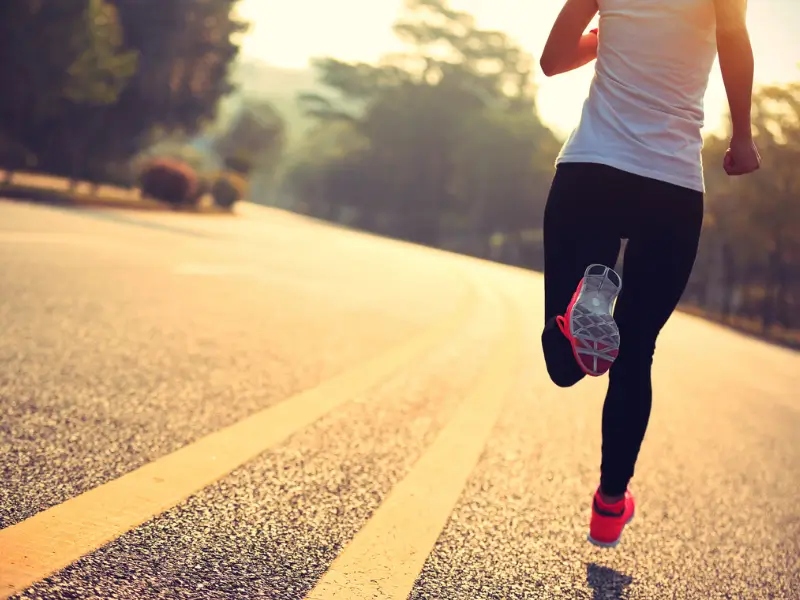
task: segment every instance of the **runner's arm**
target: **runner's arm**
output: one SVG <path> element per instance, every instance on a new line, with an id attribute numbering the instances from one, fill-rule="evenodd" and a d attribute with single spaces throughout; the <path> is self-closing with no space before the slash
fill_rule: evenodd
<path id="1" fill-rule="evenodd" d="M 720 68 L 726 90 L 730 110 L 733 138 L 751 138 L 751 111 L 754 71 L 754 58 L 746 22 L 747 0 L 714 0 L 715 4 L 717 25 L 717 43 Z"/>
<path id="2" fill-rule="evenodd" d="M 595 33 L 582 34 L 598 11 L 597 0 L 567 0 L 554 24 L 540 59 L 540 65 L 545 75 L 549 77 L 576 69 L 596 59 L 598 39 Z"/>

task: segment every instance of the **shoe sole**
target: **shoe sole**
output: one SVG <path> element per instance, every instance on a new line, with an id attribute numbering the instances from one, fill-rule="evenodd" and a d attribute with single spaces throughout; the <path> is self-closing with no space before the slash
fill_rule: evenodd
<path id="1" fill-rule="evenodd" d="M 634 518 L 635 513 L 627 520 L 620 533 L 620 535 L 615 541 L 611 542 L 603 542 L 593 539 L 590 532 L 587 536 L 587 540 L 592 544 L 598 547 L 605 548 L 614 548 L 618 546 L 621 540 L 622 534 L 626 526 L 630 524 Z"/>
<path id="2" fill-rule="evenodd" d="M 618 355 L 620 342 L 619 330 L 612 316 L 614 305 L 622 289 L 622 278 L 612 269 L 603 265 L 593 264 L 588 267 L 576 293 L 566 312 L 574 356 L 582 370 L 590 376 L 600 376 L 607 372 Z"/>

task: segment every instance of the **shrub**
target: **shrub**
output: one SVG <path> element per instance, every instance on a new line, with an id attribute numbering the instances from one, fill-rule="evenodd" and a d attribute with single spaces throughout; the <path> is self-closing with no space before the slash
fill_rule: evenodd
<path id="1" fill-rule="evenodd" d="M 198 177 L 193 168 L 184 162 L 172 159 L 158 158 L 147 161 L 142 167 L 139 178 L 142 194 L 176 206 L 189 203 L 196 195 L 199 184 Z"/>
<path id="2" fill-rule="evenodd" d="M 247 192 L 247 182 L 245 178 L 238 174 L 233 172 L 222 172 L 217 178 L 212 186 L 211 191 L 215 204 L 220 207 L 230 209 L 235 203 L 243 198 Z"/>

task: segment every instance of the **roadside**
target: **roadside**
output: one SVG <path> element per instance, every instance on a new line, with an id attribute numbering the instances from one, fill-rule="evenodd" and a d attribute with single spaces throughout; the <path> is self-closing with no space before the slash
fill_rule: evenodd
<path id="1" fill-rule="evenodd" d="M 0 199 L 46 204 L 53 206 L 87 208 L 101 208 L 165 212 L 187 212 L 200 215 L 222 215 L 235 216 L 237 212 L 218 207 L 208 195 L 195 206 L 175 206 L 142 196 L 139 188 L 124 188 L 81 181 L 71 184 L 68 179 L 36 173 L 14 172 L 9 183 L 5 182 L 5 172 L 0 169 Z M 800 330 L 792 330 L 777 326 L 765 328 L 759 320 L 740 317 L 725 317 L 692 304 L 679 305 L 679 311 L 711 321 L 752 337 L 795 350 L 800 350 Z M 325 224 L 349 228 L 345 225 L 323 221 Z"/>
<path id="2" fill-rule="evenodd" d="M 709 311 L 695 305 L 683 304 L 679 306 L 679 311 L 691 315 L 696 316 L 726 327 L 743 334 L 784 347 L 800 351 L 800 330 L 793 330 L 778 326 L 764 327 L 760 321 L 739 316 L 727 317 Z"/>
<path id="3" fill-rule="evenodd" d="M 204 198 L 195 206 L 178 207 L 143 196 L 138 188 L 123 188 L 107 185 L 98 185 L 90 182 L 80 181 L 71 184 L 68 179 L 36 173 L 14 172 L 6 183 L 6 172 L 0 169 L 0 198 L 59 206 L 65 206 L 89 208 L 106 208 L 131 210 L 172 212 L 179 211 L 210 215 L 235 215 L 233 211 L 219 207 L 208 197 Z"/>

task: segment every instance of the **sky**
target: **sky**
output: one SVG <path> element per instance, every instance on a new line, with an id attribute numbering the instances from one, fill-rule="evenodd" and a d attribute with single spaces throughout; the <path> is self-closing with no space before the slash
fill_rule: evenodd
<path id="1" fill-rule="evenodd" d="M 375 61 L 383 54 L 401 49 L 391 30 L 403 0 L 285 0 L 281 2 L 261 0 L 240 0 L 239 13 L 253 25 L 242 43 L 242 55 L 260 59 L 277 66 L 298 68 L 307 66 L 311 57 L 330 56 L 349 61 Z M 800 80 L 800 42 L 796 36 L 800 23 L 800 0 L 749 0 L 748 20 L 756 61 L 756 82 L 766 84 Z M 564 0 L 451 0 L 451 7 L 473 13 L 479 27 L 504 31 L 535 57 L 539 55 Z M 576 125 L 593 73 L 593 65 L 588 65 L 574 72 L 547 79 L 539 70 L 535 75 L 540 116 L 545 123 L 563 137 Z M 706 99 L 706 131 L 718 131 L 725 123 L 726 97 L 719 70 L 715 65 Z"/>

